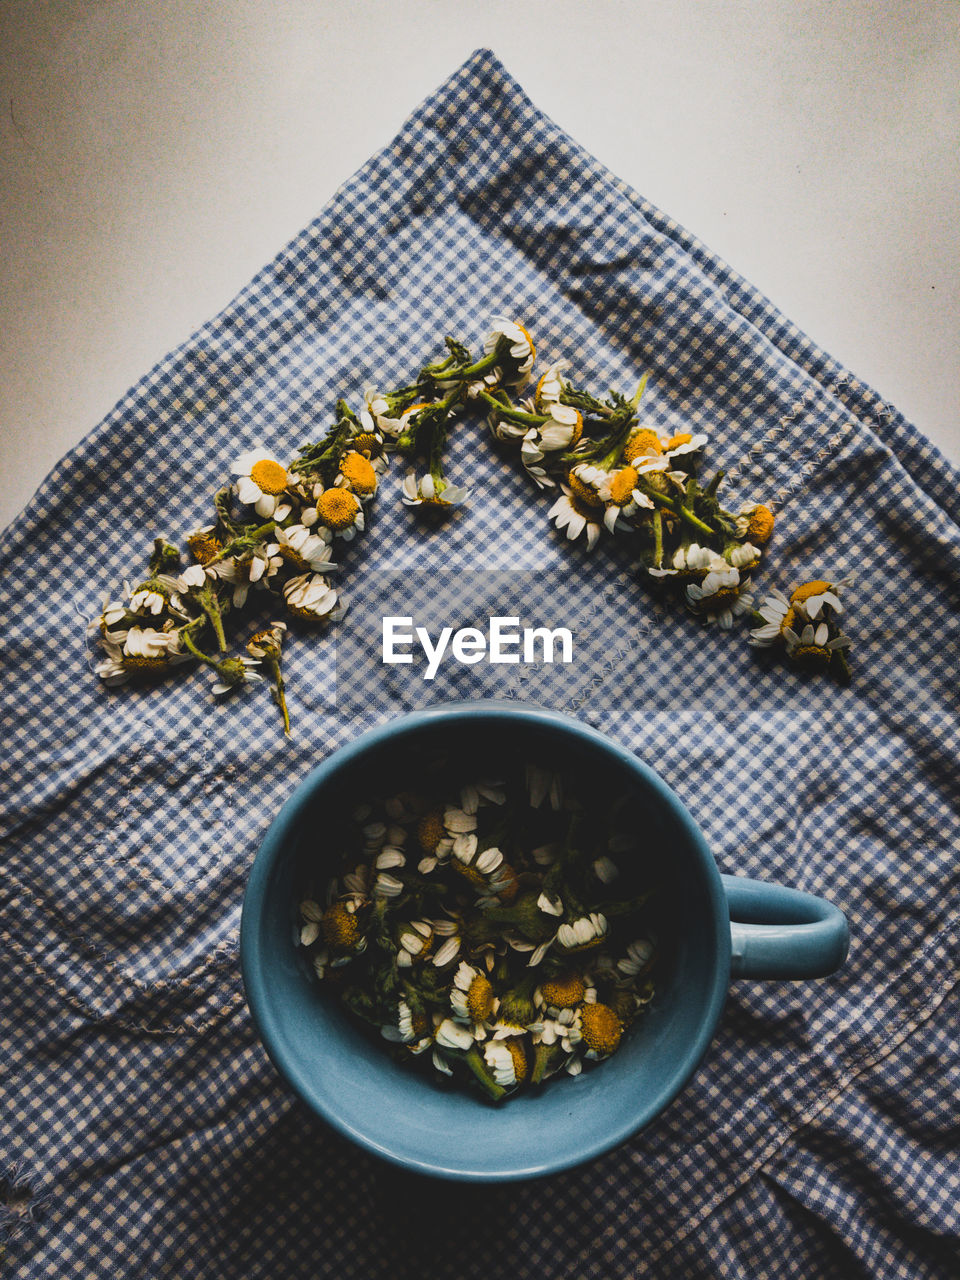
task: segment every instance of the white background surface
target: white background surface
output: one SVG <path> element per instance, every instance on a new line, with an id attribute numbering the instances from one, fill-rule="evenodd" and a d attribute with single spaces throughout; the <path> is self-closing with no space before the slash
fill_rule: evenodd
<path id="1" fill-rule="evenodd" d="M 343 3 L 332 0 L 0 0 L 0 336 L 0 527 L 16 515 L 49 469 L 149 367 L 219 309 L 320 210 L 339 184 L 393 136 L 407 114 L 478 46 L 491 47 L 538 105 L 610 168 L 706 242 L 825 348 L 905 413 L 955 461 L 960 463 L 960 6 L 953 0 L 685 0 L 551 0 Z"/>

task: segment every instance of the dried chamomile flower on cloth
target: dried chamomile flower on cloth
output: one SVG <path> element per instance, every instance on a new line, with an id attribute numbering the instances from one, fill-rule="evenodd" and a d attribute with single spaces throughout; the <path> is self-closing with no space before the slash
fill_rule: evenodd
<path id="1" fill-rule="evenodd" d="M 228 651 L 228 634 L 254 605 L 282 609 L 289 623 L 320 632 L 342 619 L 346 605 L 338 579 L 337 553 L 364 535 L 372 504 L 382 493 L 391 452 L 402 454 L 406 467 L 394 494 L 419 520 L 449 520 L 470 497 L 470 489 L 446 476 L 443 458 L 451 431 L 471 417 L 484 417 L 497 446 L 513 449 L 527 479 L 552 500 L 545 517 L 577 555 L 602 543 L 627 551 L 647 587 L 674 594 L 701 621 L 727 631 L 754 607 L 753 579 L 774 529 L 774 513 L 757 499 L 729 511 L 720 501 L 722 471 L 702 485 L 697 471 L 709 437 L 702 430 L 662 430 L 654 413 L 640 412 L 648 375 L 630 395 L 613 389 L 602 398 L 568 376 L 574 362 L 559 356 L 536 377 L 537 348 L 531 331 L 517 318 L 495 316 L 476 355 L 453 335 L 443 338 L 444 354 L 423 365 L 412 381 L 395 388 L 365 388 L 357 411 L 338 398 L 331 425 L 318 441 L 298 446 L 293 458 L 257 443 L 226 463 L 234 479 L 214 494 L 212 519 L 184 536 L 191 563 L 184 563 L 178 546 L 158 540 L 147 577 L 118 599 L 108 599 L 90 627 L 103 652 L 92 668 L 107 686 L 160 677 L 198 663 L 213 669 L 215 695 L 231 694 L 269 675 L 286 733 L 290 727 L 280 667 L 281 624 L 271 624 L 269 645 L 260 631 L 238 657 Z M 834 624 L 838 583 L 821 601 L 786 601 L 794 612 L 769 632 L 782 601 L 774 595 L 761 603 L 752 640 L 757 644 L 781 643 L 790 662 L 845 674 L 844 639 Z M 533 395 L 515 399 L 532 380 Z"/>
<path id="2" fill-rule="evenodd" d="M 300 447 L 294 460 L 284 463 L 263 447 L 247 450 L 231 464 L 235 481 L 213 497 L 215 520 L 186 535 L 185 543 L 195 562 L 183 567 L 179 548 L 161 539 L 156 543 L 148 577 L 121 600 L 107 601 L 90 629 L 99 636 L 104 655 L 94 669 L 107 685 L 167 675 L 174 666 L 196 662 L 214 669 L 213 694 L 229 694 L 269 675 L 287 734 L 290 726 L 279 657 L 287 623 L 275 622 L 249 639 L 244 654 L 230 656 L 226 629 L 247 606 L 270 599 L 284 608 L 289 619 L 322 627 L 341 618 L 345 609 L 342 593 L 328 575 L 338 569 L 332 554 L 336 541 L 349 542 L 365 530 L 365 507 L 375 498 L 386 463 L 384 436 L 366 407 L 357 415 L 340 399 L 332 426 L 319 442 Z"/>
<path id="3" fill-rule="evenodd" d="M 658 946 L 648 904 L 656 905 L 654 870 L 644 864 L 634 832 L 617 828 L 624 806 L 584 802 L 573 781 L 536 765 L 497 777 L 460 780 L 448 772 L 426 794 L 401 793 L 361 805 L 343 836 L 338 866 L 305 885 L 299 900 L 299 939 L 318 978 L 397 1055 L 442 1078 L 478 1084 L 493 1101 L 557 1075 L 578 1075 L 585 1064 L 611 1055 L 654 996 Z"/>
<path id="4" fill-rule="evenodd" d="M 775 588 L 763 599 L 752 616 L 755 625 L 750 632 L 749 644 L 762 648 L 780 647 L 791 664 L 816 672 L 829 672 L 844 683 L 851 678 L 846 653 L 851 643 L 840 629 L 840 617 L 844 610 L 841 598 L 842 591 L 852 584 L 851 576 L 836 581 L 814 580 L 799 584 L 788 596 Z"/>

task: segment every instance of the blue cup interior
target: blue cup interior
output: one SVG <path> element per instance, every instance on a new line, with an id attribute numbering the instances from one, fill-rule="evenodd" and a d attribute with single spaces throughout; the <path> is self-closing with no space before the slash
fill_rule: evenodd
<path id="1" fill-rule="evenodd" d="M 430 708 L 376 729 L 333 755 L 310 774 L 272 824 L 257 856 L 244 898 L 240 955 L 249 1007 L 265 1047 L 282 1075 L 315 1113 L 361 1146 L 405 1168 L 436 1176 L 482 1181 L 529 1178 L 578 1164 L 615 1146 L 654 1118 L 682 1088 L 706 1049 L 723 1006 L 729 980 L 730 949 L 727 905 L 714 863 L 697 825 L 659 777 L 624 749 L 566 716 L 516 704 L 460 704 Z M 495 1106 L 464 1088 L 451 1088 L 392 1058 L 387 1047 L 354 1021 L 316 980 L 297 944 L 297 907 L 306 881 L 337 851 L 337 827 L 359 802 L 415 782 L 438 755 L 463 763 L 464 775 L 488 776 L 507 761 L 540 763 L 578 777 L 581 787 L 613 796 L 625 794 L 648 851 L 661 872 L 656 925 L 661 944 L 654 1000 L 625 1036 L 618 1053 L 575 1078 L 560 1076 Z"/>

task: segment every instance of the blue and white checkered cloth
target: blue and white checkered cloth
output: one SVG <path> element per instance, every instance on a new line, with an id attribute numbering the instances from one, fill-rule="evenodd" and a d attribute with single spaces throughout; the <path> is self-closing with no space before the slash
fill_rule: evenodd
<path id="1" fill-rule="evenodd" d="M 618 180 L 538 111 L 488 51 L 475 54 L 339 192 L 318 218 L 222 312 L 149 373 L 54 471 L 1 542 L 0 648 L 4 857 L 0 877 L 0 1231 L 10 1280 L 158 1277 L 512 1278 L 727 1277 L 957 1277 L 960 1225 L 958 978 L 960 476 L 900 414 L 830 358 L 696 239 Z M 618 544 L 606 542 L 589 558 L 548 526 L 546 508 L 478 424 L 458 427 L 448 473 L 473 489 L 468 508 L 444 529 L 425 532 L 396 500 L 398 468 L 390 472 L 367 537 L 353 544 L 344 575 L 354 596 L 382 570 L 432 572 L 440 591 L 457 569 L 543 571 L 545 591 L 562 575 L 571 607 L 609 631 L 608 658 L 572 700 L 578 715 L 634 749 L 676 789 L 704 830 L 722 869 L 779 881 L 831 898 L 848 914 L 854 944 L 843 972 L 817 983 L 735 983 L 716 1041 L 694 1081 L 653 1127 L 598 1161 L 540 1182 L 478 1189 L 405 1176 L 316 1123 L 281 1083 L 252 1031 L 240 982 L 236 938 L 245 876 L 271 816 L 311 765 L 365 728 L 444 689 L 369 680 L 333 697 L 334 643 L 295 636 L 286 657 L 295 735 L 289 743 L 262 689 L 214 708 L 204 670 L 161 687 L 109 690 L 93 676 L 82 624 L 125 579 L 139 579 L 153 535 L 179 536 L 207 520 L 210 496 L 239 452 L 260 443 L 284 453 L 324 429 L 337 396 L 406 380 L 449 331 L 475 347 L 492 313 L 516 315 L 532 329 L 543 361 L 569 355 L 578 383 L 628 388 L 650 370 L 644 412 L 662 429 L 709 431 L 708 460 L 726 468 L 732 498 L 772 500 L 779 522 L 757 588 L 856 572 L 845 627 L 854 638 L 852 683 L 844 688 L 766 663 L 737 635 L 719 635 L 637 587 Z"/>

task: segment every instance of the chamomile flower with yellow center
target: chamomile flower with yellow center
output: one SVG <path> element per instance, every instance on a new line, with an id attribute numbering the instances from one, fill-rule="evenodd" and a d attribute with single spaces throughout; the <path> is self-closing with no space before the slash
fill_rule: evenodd
<path id="1" fill-rule="evenodd" d="M 465 487 L 452 485 L 427 473 L 418 481 L 416 472 L 410 468 L 406 473 L 402 482 L 401 497 L 404 505 L 432 510 L 441 510 L 455 507 L 463 503 L 469 492 Z"/>
<path id="2" fill-rule="evenodd" d="M 775 521 L 774 513 L 762 503 L 752 503 L 742 506 L 736 520 L 736 529 L 738 536 L 746 539 L 757 546 L 764 546 L 769 540 L 773 533 Z"/>
<path id="3" fill-rule="evenodd" d="M 535 361 L 536 351 L 531 335 L 523 325 L 506 317 L 494 316 L 491 323 L 491 329 L 484 341 L 484 353 L 489 356 L 502 344 L 505 349 L 503 363 L 498 366 L 501 384 L 507 386 L 521 386 L 527 381 Z"/>
<path id="4" fill-rule="evenodd" d="M 520 455 L 531 462 L 540 461 L 545 454 L 571 449 L 580 441 L 583 431 L 583 419 L 581 413 L 572 406 L 553 402 L 544 412 L 549 413 L 549 420 L 545 423 L 532 427 L 525 433 Z"/>
<path id="5" fill-rule="evenodd" d="M 200 565 L 204 565 L 215 558 L 223 550 L 223 545 L 218 535 L 216 526 L 210 524 L 188 535 L 186 541 L 194 557 Z"/>
<path id="6" fill-rule="evenodd" d="M 407 1002 L 401 999 L 398 1004 L 397 1026 L 403 1042 L 409 1045 L 416 1045 L 411 1051 L 416 1053 L 420 1052 L 432 1043 L 431 1026 L 427 1014 L 421 1010 L 413 1010 Z"/>
<path id="7" fill-rule="evenodd" d="M 584 477 L 585 469 L 591 476 L 600 470 L 596 468 L 586 468 L 582 465 L 571 470 L 562 486 L 562 492 L 550 509 L 547 517 L 574 542 L 582 533 L 586 532 L 587 550 L 592 551 L 600 536 L 605 506 L 596 484 Z"/>
<path id="8" fill-rule="evenodd" d="M 589 914 L 578 918 L 571 922 L 561 924 L 557 932 L 556 942 L 564 952 L 573 953 L 587 950 L 599 945 L 604 939 L 608 931 L 608 923 L 605 916 L 599 912 L 590 912 Z"/>
<path id="9" fill-rule="evenodd" d="M 560 403 L 560 398 L 565 388 L 561 374 L 570 367 L 570 362 L 563 358 L 550 365 L 538 380 L 534 394 L 534 405 L 537 413 L 545 413 L 550 411 L 550 407 Z"/>
<path id="10" fill-rule="evenodd" d="M 457 1020 L 470 1023 L 475 1038 L 482 1039 L 486 1034 L 485 1025 L 496 1011 L 498 1004 L 493 988 L 487 976 L 463 960 L 456 971 L 450 993 L 450 1002 L 454 1016 Z"/>
<path id="11" fill-rule="evenodd" d="M 347 488 L 339 487 L 324 489 L 318 485 L 315 490 L 315 507 L 317 514 L 317 523 L 325 528 L 335 537 L 339 537 L 346 541 L 352 540 L 358 532 L 362 532 L 365 526 L 363 509 L 359 498 Z"/>
<path id="12" fill-rule="evenodd" d="M 627 464 L 612 472 L 607 473 L 598 486 L 600 495 L 605 502 L 604 523 L 609 532 L 614 533 L 622 516 L 625 521 L 631 521 L 643 510 L 655 510 L 655 504 L 649 496 L 637 488 L 644 467 Z"/>
<path id="13" fill-rule="evenodd" d="M 558 1010 L 575 1008 L 583 1002 L 586 991 L 586 985 L 581 974 L 569 972 L 554 977 L 543 982 L 538 990 L 540 1000 L 555 1017 Z"/>
<path id="14" fill-rule="evenodd" d="M 284 564 L 278 543 L 262 544 L 254 551 L 241 557 L 233 556 L 209 566 L 205 571 L 209 574 L 232 584 L 233 588 L 232 599 L 233 606 L 238 609 L 244 606 L 251 587 L 259 585 L 265 589 Z"/>
<path id="15" fill-rule="evenodd" d="M 850 585 L 853 580 L 851 575 L 834 583 L 818 580 L 802 584 L 791 593 L 790 603 L 795 606 L 801 605 L 808 619 L 815 619 L 820 616 L 821 612 L 839 614 L 844 610 L 839 595 L 840 590 Z"/>
<path id="16" fill-rule="evenodd" d="M 752 606 L 752 596 L 746 592 L 750 579 L 741 579 L 739 570 L 733 567 L 722 570 L 711 569 L 700 583 L 689 583 L 686 588 L 687 606 L 706 623 L 715 623 L 723 630 L 731 629 L 735 618 L 749 611 Z"/>
<path id="17" fill-rule="evenodd" d="M 286 490 L 291 478 L 287 469 L 265 450 L 255 449 L 245 453 L 236 461 L 231 469 L 233 475 L 237 477 L 237 495 L 242 503 L 253 506 L 258 515 L 265 519 L 283 520 L 290 513 L 292 506 L 286 497 Z"/>
<path id="18" fill-rule="evenodd" d="M 585 1057 L 596 1060 L 610 1056 L 618 1048 L 623 1032 L 623 1024 L 616 1012 L 609 1006 L 599 1002 L 584 1004 L 580 1010 L 579 1020 L 582 1042 L 586 1049 Z"/>
<path id="19" fill-rule="evenodd" d="M 335 481 L 335 486 L 347 488 L 362 501 L 368 501 L 375 496 L 378 483 L 378 474 L 371 462 L 363 453 L 355 449 L 346 452 L 340 460 L 338 476 Z"/>
<path id="20" fill-rule="evenodd" d="M 342 616 L 343 606 L 337 592 L 326 577 L 317 573 L 308 573 L 290 579 L 283 585 L 283 595 L 288 613 L 307 621 L 318 622 L 336 621 Z"/>
<path id="21" fill-rule="evenodd" d="M 420 818 L 416 830 L 417 839 L 425 854 L 440 857 L 450 853 L 453 843 L 453 838 L 448 832 L 444 822 L 444 811 L 440 809 L 430 809 Z"/>
<path id="22" fill-rule="evenodd" d="M 413 963 L 426 957 L 432 944 L 434 934 L 432 926 L 428 921 L 417 920 L 400 927 L 396 960 L 398 966 L 402 968 L 411 967 Z"/>
<path id="23" fill-rule="evenodd" d="M 140 674 L 158 674 L 167 670 L 171 665 L 190 660 L 190 654 L 183 652 L 178 634 L 174 631 L 163 631 L 148 627 L 132 626 L 127 632 L 123 642 L 120 660 L 128 672 Z"/>
<path id="24" fill-rule="evenodd" d="M 629 463 L 656 458 L 671 459 L 698 451 L 706 445 L 708 438 L 704 433 L 681 433 L 668 437 L 649 427 L 639 427 L 631 434 L 624 449 L 624 460 Z"/>
<path id="25" fill-rule="evenodd" d="M 502 1087 L 509 1088 L 520 1084 L 528 1078 L 530 1070 L 529 1057 L 523 1040 L 516 1038 L 489 1042 L 484 1048 L 484 1060 L 491 1071 L 497 1084 Z"/>
<path id="26" fill-rule="evenodd" d="M 787 596 L 776 588 L 771 588 L 760 604 L 757 611 L 763 620 L 763 624 L 750 630 L 749 643 L 755 647 L 769 647 L 781 639 L 784 627 L 789 626 L 793 618 L 794 611 Z"/>
<path id="27" fill-rule="evenodd" d="M 831 636 L 831 628 L 825 621 L 817 624 L 808 622 L 798 634 L 792 627 L 785 627 L 783 633 L 787 657 L 796 664 L 815 670 L 825 670 L 830 665 L 834 652 L 850 647 L 850 639 L 842 634 Z"/>
<path id="28" fill-rule="evenodd" d="M 362 430 L 351 438 L 351 448 L 366 458 L 379 476 L 388 468 L 385 437 L 383 433 L 377 426 L 370 414 L 364 411 L 359 414 Z"/>
<path id="29" fill-rule="evenodd" d="M 325 941 L 329 948 L 336 951 L 356 953 L 362 950 L 365 943 L 358 912 L 364 901 L 359 895 L 350 895 L 344 899 L 333 903 L 323 912 L 319 924 Z"/>
<path id="30" fill-rule="evenodd" d="M 286 528 L 278 528 L 275 535 L 280 556 L 296 570 L 300 573 L 324 573 L 337 568 L 336 564 L 330 558 L 330 544 L 322 537 L 312 532 L 310 528 L 301 524 L 295 524 Z"/>

